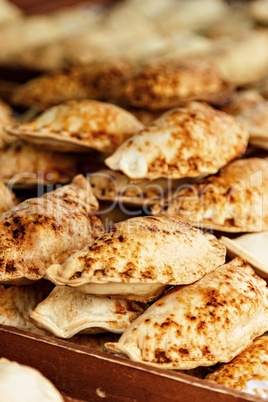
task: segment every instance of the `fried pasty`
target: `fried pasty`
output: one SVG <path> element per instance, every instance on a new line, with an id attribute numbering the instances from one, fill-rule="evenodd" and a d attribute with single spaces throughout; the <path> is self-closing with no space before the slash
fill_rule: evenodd
<path id="1" fill-rule="evenodd" d="M 235 161 L 231 163 L 221 170 L 217 175 L 209 177 L 198 183 L 192 184 L 177 192 L 166 210 L 162 211 L 163 214 L 177 217 L 186 221 L 195 226 L 205 228 L 218 230 L 226 232 L 258 232 L 268 230 L 268 160 L 259 158 L 249 158 Z M 159 205 L 153 206 L 153 212 L 159 214 Z"/>
<path id="2" fill-rule="evenodd" d="M 98 208 L 98 203 L 91 190 L 89 182 L 80 174 L 74 178 L 72 183 L 45 194 L 41 197 L 26 200 L 10 210 L 0 215 L 0 284 L 26 284 L 32 281 L 36 281 L 44 276 L 45 269 L 53 263 L 62 263 L 74 252 L 82 248 L 100 234 L 102 230 L 102 225 L 98 218 L 91 214 Z"/>
<path id="3" fill-rule="evenodd" d="M 101 295 L 122 297 L 140 301 L 147 301 L 155 298 L 155 293 L 167 285 L 186 284 L 196 281 L 225 261 L 225 246 L 212 235 L 207 235 L 185 223 L 174 218 L 159 216 L 149 216 L 132 218 L 114 225 L 112 230 L 97 239 L 93 245 L 89 245 L 79 252 L 75 253 L 62 265 L 56 264 L 50 266 L 46 272 L 46 277 L 56 284 L 72 286 L 85 293 Z"/>
<path id="4" fill-rule="evenodd" d="M 176 179 L 188 177 L 195 177 L 215 173 L 228 162 L 242 155 L 248 145 L 248 134 L 241 125 L 237 123 L 233 117 L 215 109 L 208 105 L 196 102 L 191 102 L 186 105 L 168 112 L 121 145 L 112 155 L 105 160 L 106 165 L 113 170 L 121 170 L 124 174 L 133 179 L 146 178 L 152 180 L 162 177 L 167 177 L 171 179 Z"/>
<path id="5" fill-rule="evenodd" d="M 249 346 L 257 336 L 262 335 L 268 328 L 268 291 L 265 281 L 256 275 L 253 269 L 241 259 L 237 258 L 209 273 L 203 278 L 193 284 L 182 287 L 176 287 L 152 305 L 128 327 L 117 343 L 109 343 L 105 345 L 109 351 L 125 354 L 134 361 L 146 363 L 158 367 L 169 369 L 187 370 L 202 366 L 210 366 L 220 362 L 228 362 Z"/>
<path id="6" fill-rule="evenodd" d="M 263 336 L 263 337 L 256 339 L 251 346 L 250 346 L 229 363 L 221 365 L 218 369 L 206 376 L 206 380 L 255 395 L 267 398 L 268 392 L 268 336 Z"/>
<path id="7" fill-rule="evenodd" d="M 28 123 L 16 125 L 7 129 L 8 133 L 15 135 L 19 138 L 44 147 L 51 150 L 55 150 L 61 152 L 88 152 L 92 149 L 108 154 L 112 153 L 118 146 L 144 127 L 142 123 L 135 118 L 132 114 L 114 105 L 97 101 L 85 100 L 79 100 L 77 101 L 70 101 L 60 105 L 50 108 L 32 121 Z"/>
<path id="8" fill-rule="evenodd" d="M 113 299 L 83 294 L 75 289 L 65 286 L 56 286 L 45 300 L 41 301 L 30 316 L 33 323 L 40 328 L 48 331 L 61 338 L 69 338 L 78 333 L 87 333 L 91 334 L 106 331 L 117 333 L 123 333 L 126 328 L 140 315 L 144 312 L 145 307 L 133 301 L 129 301 L 122 299 Z"/>
<path id="9" fill-rule="evenodd" d="M 212 104 L 219 105 L 226 103 L 232 94 L 232 86 L 225 81 L 212 63 L 207 58 L 200 56 L 193 56 L 180 59 L 161 61 L 159 62 L 155 61 L 150 64 L 144 66 L 138 71 L 129 76 L 120 86 L 114 89 L 113 97 L 119 102 L 123 102 L 127 105 L 153 110 L 164 110 L 173 108 L 192 100 L 201 100 Z"/>

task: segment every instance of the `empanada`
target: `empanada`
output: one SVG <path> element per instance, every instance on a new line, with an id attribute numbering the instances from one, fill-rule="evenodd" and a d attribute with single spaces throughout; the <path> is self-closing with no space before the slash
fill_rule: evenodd
<path id="1" fill-rule="evenodd" d="M 7 126 L 9 126 L 15 124 L 15 121 L 12 116 L 12 111 L 10 107 L 7 104 L 0 100 L 0 149 L 5 145 L 11 142 L 13 142 L 14 138 L 6 133 L 5 128 Z"/>
<path id="2" fill-rule="evenodd" d="M 0 381 L 1 397 L 2 401 L 6 401 L 13 402 L 17 401 L 24 402 L 64 402 L 63 398 L 59 392 L 50 381 L 46 378 L 38 371 L 32 367 L 20 364 L 16 362 L 1 358 L 0 361 Z"/>
<path id="3" fill-rule="evenodd" d="M 134 206 L 144 206 L 145 208 L 158 202 L 163 202 L 168 199 L 172 191 L 184 186 L 186 180 L 181 179 L 175 180 L 171 180 L 163 178 L 154 180 L 145 179 L 141 180 L 132 180 L 121 172 L 105 169 L 104 169 L 91 174 L 90 174 L 89 179 L 93 192 L 97 199 L 103 201 L 117 202 L 121 205 L 126 204 Z M 187 183 L 191 181 L 191 179 L 187 179 Z"/>
<path id="4" fill-rule="evenodd" d="M 0 182 L 0 214 L 8 210 L 20 202 L 17 199 L 15 194 L 1 181 Z"/>
<path id="5" fill-rule="evenodd" d="M 215 109 L 208 105 L 196 102 L 191 102 L 184 106 L 167 112 L 154 122 L 121 145 L 112 155 L 105 160 L 106 165 L 112 170 L 120 170 L 129 177 L 133 179 L 147 178 L 151 180 L 161 177 L 176 179 L 187 177 L 195 177 L 215 173 L 228 162 L 242 155 L 246 148 L 248 141 L 248 133 L 237 123 L 233 117 Z"/>
<path id="6" fill-rule="evenodd" d="M 140 315 L 144 312 L 146 305 L 142 306 L 135 302 L 122 299 L 113 299 L 95 296 L 85 295 L 75 289 L 65 286 L 56 286 L 45 300 L 41 301 L 30 316 L 33 323 L 40 328 L 48 331 L 61 338 L 69 338 L 78 333 L 87 333 L 91 334 L 106 331 L 117 333 L 123 333 L 126 328 Z"/>
<path id="7" fill-rule="evenodd" d="M 21 286 L 11 286 L 6 288 L 2 285 L 0 285 L 0 303 L 1 307 L 0 312 L 0 324 L 11 326 L 21 329 L 41 334 L 47 334 L 47 333 L 35 327 L 30 320 L 30 314 L 42 300 L 48 296 L 53 287 L 53 286 L 49 281 L 41 280 L 33 284 Z"/>
<path id="8" fill-rule="evenodd" d="M 266 101 L 249 109 L 243 110 L 240 114 L 236 116 L 237 120 L 243 125 L 250 135 L 249 140 L 250 144 L 256 147 L 268 150 L 268 101 Z"/>
<path id="9" fill-rule="evenodd" d="M 264 278 L 268 278 L 268 252 L 267 248 L 268 240 L 268 232 L 260 232 L 262 233 L 245 234 L 241 236 L 237 237 L 233 239 L 223 236 L 221 238 L 227 249 L 228 253 L 232 258 L 236 256 L 240 256 L 246 261 L 251 264 L 259 276 Z"/>
<path id="10" fill-rule="evenodd" d="M 0 180 L 8 184 L 13 188 L 22 188 L 34 186 L 38 184 L 48 184 L 67 183 L 71 181 L 76 174 L 81 173 L 89 173 L 103 166 L 97 155 L 93 153 L 89 155 L 87 154 L 80 155 L 80 154 L 56 152 L 46 150 L 42 147 L 19 140 L 16 140 L 0 148 Z"/>
<path id="11" fill-rule="evenodd" d="M 209 177 L 198 183 L 192 184 L 179 191 L 175 194 L 168 207 L 163 213 L 166 215 L 175 216 L 186 221 L 195 226 L 205 228 L 218 230 L 226 232 L 256 232 L 268 230 L 268 160 L 257 158 L 250 158 L 234 161 L 221 170 L 217 175 Z M 159 214 L 159 205 L 152 208 L 154 213 Z"/>
<path id="12" fill-rule="evenodd" d="M 222 385 L 243 391 L 255 395 L 267 398 L 268 394 L 268 336 L 263 336 L 263 337 L 256 339 L 251 346 L 250 346 L 229 363 L 222 365 L 213 372 L 206 376 L 206 380 Z"/>
<path id="13" fill-rule="evenodd" d="M 176 287 L 156 302 L 131 324 L 121 337 L 118 343 L 109 343 L 105 345 L 108 350 L 119 353 L 123 353 L 135 361 L 142 362 L 158 367 L 170 369 L 186 370 L 201 366 L 210 366 L 220 362 L 228 362 L 249 346 L 256 337 L 263 334 L 268 328 L 268 290 L 266 286 L 266 282 L 255 274 L 252 268 L 241 259 L 237 258 L 209 273 L 203 278 L 193 284 L 182 287 Z"/>
<path id="14" fill-rule="evenodd" d="M 161 110 L 170 109 L 185 103 L 191 100 L 202 100 L 217 105 L 226 104 L 232 93 L 232 87 L 221 76 L 218 71 L 214 66 L 207 58 L 199 56 L 190 56 L 182 59 L 156 62 L 143 66 L 140 70 L 130 76 L 118 87 L 114 89 L 113 97 L 120 102 L 124 102 L 126 105 L 144 108 L 151 110 Z"/>
<path id="15" fill-rule="evenodd" d="M 114 225 L 113 229 L 96 240 L 95 243 L 74 254 L 63 265 L 55 264 L 50 266 L 46 271 L 46 277 L 56 284 L 73 286 L 84 293 L 128 298 L 140 301 L 146 301 L 155 298 L 155 294 L 168 285 L 181 284 L 187 284 L 197 280 L 224 262 L 225 258 L 225 246 L 212 235 L 205 235 L 200 231 L 183 222 L 173 218 L 157 216 L 132 218 Z"/>
<path id="16" fill-rule="evenodd" d="M 265 102 L 265 100 L 262 96 L 257 90 L 253 89 L 250 89 L 241 91 L 235 93 L 229 103 L 222 107 L 221 110 L 225 112 L 234 116 L 236 116 L 248 109 L 250 109 L 264 102 Z"/>
<path id="17" fill-rule="evenodd" d="M 76 65 L 67 70 L 54 71 L 49 74 L 35 78 L 26 83 L 16 88 L 11 98 L 11 104 L 27 107 L 33 107 L 41 111 L 43 111 L 50 107 L 64 102 L 70 100 L 87 99 L 106 100 L 109 98 L 109 89 L 113 86 L 117 85 L 123 78 L 129 74 L 132 69 L 131 65 L 127 60 L 120 59 L 104 62 L 94 63 L 87 65 Z"/>
<path id="18" fill-rule="evenodd" d="M 100 234 L 102 227 L 100 220 L 91 214 L 98 208 L 98 203 L 91 190 L 88 181 L 80 175 L 75 177 L 71 184 L 57 189 L 40 197 L 26 200 L 10 210 L 0 215 L 0 283 L 7 284 L 26 284 L 32 281 L 36 281 L 44 276 L 45 269 L 53 263 L 62 263 L 74 252 L 82 248 Z"/>
<path id="19" fill-rule="evenodd" d="M 132 114 L 114 105 L 97 101 L 85 100 L 80 100 L 76 101 L 70 101 L 60 105 L 50 108 L 32 121 L 24 124 L 20 124 L 7 128 L 8 133 L 17 136 L 17 138 L 25 140 L 51 150 L 55 150 L 61 152 L 89 152 L 89 150 L 94 149 L 104 153 L 110 154 L 122 143 L 144 127 L 142 123 L 135 118 Z"/>

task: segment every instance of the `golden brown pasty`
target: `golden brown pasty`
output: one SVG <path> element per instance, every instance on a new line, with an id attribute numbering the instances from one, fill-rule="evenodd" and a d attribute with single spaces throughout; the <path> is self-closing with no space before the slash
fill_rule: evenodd
<path id="1" fill-rule="evenodd" d="M 206 376 L 206 380 L 222 385 L 243 391 L 255 395 L 267 398 L 268 394 L 268 336 L 263 336 L 263 337 L 256 339 L 251 346 L 250 346 L 229 363 L 221 365 L 218 369 Z"/>
<path id="2" fill-rule="evenodd" d="M 167 209 L 162 212 L 166 215 L 175 216 L 188 222 L 194 226 L 218 230 L 226 232 L 256 232 L 268 230 L 268 160 L 257 158 L 250 158 L 234 161 L 221 170 L 218 175 L 211 176 L 198 183 L 192 184 L 177 192 Z M 152 211 L 159 214 L 159 206 L 155 206 Z"/>
<path id="3" fill-rule="evenodd" d="M 246 148 L 248 141 L 248 134 L 241 125 L 237 123 L 233 117 L 215 109 L 208 105 L 196 102 L 191 102 L 183 107 L 171 110 L 124 143 L 109 157 L 105 161 L 106 165 L 112 170 L 121 170 L 124 174 L 133 179 L 147 178 L 151 180 L 163 177 L 175 179 L 204 175 L 215 173 L 228 162 L 242 155 Z"/>
<path id="4" fill-rule="evenodd" d="M 140 180 L 132 180 L 121 172 L 108 169 L 104 169 L 90 174 L 89 179 L 93 192 L 97 199 L 103 201 L 118 202 L 119 205 L 126 204 L 134 206 L 149 206 L 161 201 L 162 204 L 170 196 L 173 191 L 185 186 L 185 182 L 189 183 L 192 179 L 185 179 L 171 180 L 164 178 L 153 180 L 146 179 Z"/>
<path id="5" fill-rule="evenodd" d="M 72 67 L 67 70 L 54 71 L 48 74 L 35 78 L 24 84 L 16 88 L 11 98 L 12 104 L 27 107 L 33 107 L 41 111 L 43 111 L 52 106 L 71 100 L 85 99 L 106 100 L 109 98 L 109 90 L 120 82 L 123 78 L 129 74 L 132 69 L 131 65 L 127 60 L 120 59 L 104 62 L 94 63 L 87 65 L 77 65 Z"/>
<path id="6" fill-rule="evenodd" d="M 48 296 L 53 287 L 53 286 L 49 281 L 41 280 L 33 284 L 21 286 L 11 286 L 6 288 L 2 285 L 0 285 L 0 303 L 1 307 L 0 312 L 0 324 L 12 326 L 20 329 L 43 334 L 47 334 L 47 333 L 35 327 L 30 320 L 30 314 L 40 302 Z"/>
<path id="7" fill-rule="evenodd" d="M 149 216 L 132 218 L 114 225 L 113 229 L 97 239 L 95 243 L 74 254 L 63 265 L 55 264 L 50 266 L 46 272 L 46 277 L 58 285 L 68 285 L 76 288 L 84 293 L 128 298 L 140 301 L 147 301 L 155 297 L 155 293 L 168 285 L 192 283 L 224 262 L 225 258 L 225 247 L 213 235 L 205 235 L 200 231 L 183 222 L 173 218 L 160 216 Z"/>
<path id="8" fill-rule="evenodd" d="M 33 186 L 37 184 L 47 184 L 66 183 L 70 182 L 75 175 L 79 173 L 87 173 L 98 170 L 102 165 L 97 155 L 93 153 L 80 155 L 80 154 L 56 152 L 46 150 L 42 147 L 19 140 L 16 140 L 11 143 L 7 144 L 0 149 L 0 180 L 8 184 L 13 188 L 25 188 Z"/>
<path id="9" fill-rule="evenodd" d="M 236 117 L 239 122 L 243 125 L 250 135 L 249 140 L 250 144 L 256 147 L 263 149 L 268 150 L 268 100 L 251 108 L 243 111 Z"/>
<path id="10" fill-rule="evenodd" d="M 236 116 L 248 109 L 250 109 L 264 102 L 265 102 L 265 100 L 262 96 L 257 90 L 253 89 L 249 89 L 247 90 L 239 91 L 235 93 L 229 103 L 222 107 L 221 110 L 225 112 L 234 116 Z"/>
<path id="11" fill-rule="evenodd" d="M 136 73 L 128 77 L 125 81 L 119 88 L 115 88 L 113 97 L 117 100 L 131 106 L 146 108 L 150 110 L 159 110 L 170 109 L 192 100 L 200 100 L 217 105 L 226 104 L 232 93 L 232 88 L 221 76 L 218 71 L 210 61 L 204 57 L 200 56 L 189 56 L 188 58 L 155 62 L 144 66 Z"/>
<path id="12" fill-rule="evenodd" d="M 98 208 L 98 203 L 91 190 L 88 181 L 80 174 L 74 178 L 71 184 L 57 189 L 38 198 L 28 199 L 9 211 L 0 215 L 0 283 L 7 284 L 25 284 L 42 278 L 47 267 L 56 262 L 61 263 L 73 253 L 91 242 L 102 230 L 102 225 L 98 218 L 91 214 Z"/>
<path id="13" fill-rule="evenodd" d="M 114 299 L 83 294 L 75 289 L 65 286 L 56 286 L 47 298 L 39 303 L 31 314 L 30 317 L 33 323 L 40 328 L 48 331 L 61 338 L 69 338 L 78 333 L 87 333 L 91 334 L 106 331 L 117 333 L 123 333 L 126 328 L 141 314 L 145 311 L 145 307 L 133 301 L 129 301 L 122 299 Z"/>
<path id="14" fill-rule="evenodd" d="M 268 328 L 268 290 L 266 286 L 266 282 L 255 274 L 252 268 L 241 259 L 237 258 L 209 273 L 203 278 L 193 284 L 182 287 L 176 287 L 152 305 L 130 325 L 121 337 L 118 343 L 106 343 L 107 349 L 118 353 L 123 353 L 135 361 L 149 364 L 158 367 L 169 369 L 187 370 L 200 366 L 210 366 L 220 362 L 228 362 L 249 346 L 256 337 L 263 334 Z"/>
<path id="15" fill-rule="evenodd" d="M 12 111 L 10 107 L 5 103 L 1 100 L 0 101 L 0 149 L 5 145 L 9 143 L 14 141 L 14 139 L 12 136 L 8 135 L 5 129 L 6 126 L 9 126 L 15 124 L 15 121 L 12 115 Z"/>
<path id="16" fill-rule="evenodd" d="M 28 123 L 16 125 L 7 129 L 8 133 L 16 136 L 16 137 L 44 147 L 51 150 L 55 150 L 61 152 L 88 152 L 92 149 L 105 153 L 110 154 L 122 143 L 144 127 L 142 123 L 135 118 L 132 114 L 114 105 L 97 101 L 85 100 L 70 101 L 60 105 L 50 108 L 32 121 Z"/>

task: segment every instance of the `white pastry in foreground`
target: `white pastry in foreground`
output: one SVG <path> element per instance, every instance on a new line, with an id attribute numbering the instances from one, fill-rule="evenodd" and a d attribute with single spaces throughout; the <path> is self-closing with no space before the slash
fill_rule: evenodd
<path id="1" fill-rule="evenodd" d="M 47 298 L 37 305 L 37 306 L 30 316 L 33 323 L 38 327 L 46 330 L 61 338 L 69 338 L 78 333 L 97 333 L 107 331 L 118 333 L 123 333 L 130 323 L 135 320 L 138 316 L 144 312 L 145 308 L 133 301 L 128 301 L 121 299 L 112 299 L 88 295 L 83 294 L 75 289 L 64 286 L 56 286 Z"/>
<path id="2" fill-rule="evenodd" d="M 63 398 L 59 392 L 50 381 L 46 378 L 37 370 L 25 365 L 22 365 L 16 362 L 12 362 L 4 358 L 0 358 L 0 386 L 1 392 L 0 401 L 17 402 L 63 402 Z"/>
<path id="3" fill-rule="evenodd" d="M 112 232 L 106 232 L 92 244 L 74 254 L 64 263 L 51 265 L 46 271 L 46 277 L 57 285 L 67 285 L 76 288 L 84 293 L 128 298 L 140 301 L 146 301 L 154 299 L 165 286 L 170 285 L 192 283 L 224 263 L 226 250 L 223 244 L 212 235 L 206 234 L 184 222 L 171 217 L 157 216 L 148 216 L 128 219 L 113 226 Z"/>
<path id="4" fill-rule="evenodd" d="M 228 253 L 231 257 L 240 256 L 249 263 L 253 266 L 258 275 L 265 278 L 268 278 L 268 232 L 262 232 L 260 233 L 246 234 L 233 239 L 223 236 L 221 238 L 227 249 Z"/>
<path id="5" fill-rule="evenodd" d="M 174 288 L 150 307 L 128 327 L 117 343 L 109 343 L 105 345 L 109 351 L 124 354 L 133 360 L 168 369 L 188 370 L 201 366 L 210 366 L 220 362 L 228 362 L 249 346 L 256 337 L 263 334 L 268 328 L 268 291 L 265 281 L 256 275 L 253 269 L 241 259 L 237 258 L 213 271 L 200 280 L 188 286 Z"/>
<path id="6" fill-rule="evenodd" d="M 251 394 L 260 396 L 266 398 L 268 397 L 268 336 L 263 336 L 263 337 L 256 339 L 250 347 L 245 350 L 228 364 L 223 364 L 215 371 L 207 375 L 206 379 L 213 382 L 246 392 Z"/>
<path id="7" fill-rule="evenodd" d="M 248 139 L 248 134 L 238 122 L 232 117 L 207 105 L 196 102 L 191 102 L 182 107 L 170 110 L 131 138 L 126 141 L 109 157 L 104 161 L 111 170 L 121 170 L 124 174 L 133 179 L 147 178 L 153 180 L 162 177 L 167 177 L 171 179 L 178 179 L 186 177 L 195 177 L 215 173 L 233 159 L 241 156 L 247 147 Z"/>

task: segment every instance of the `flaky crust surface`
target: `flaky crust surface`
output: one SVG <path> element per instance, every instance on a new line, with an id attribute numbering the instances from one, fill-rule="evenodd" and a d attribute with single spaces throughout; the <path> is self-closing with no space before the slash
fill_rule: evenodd
<path id="1" fill-rule="evenodd" d="M 249 265 L 238 258 L 214 270 L 196 283 L 183 287 L 176 287 L 156 302 L 130 325 L 117 343 L 106 344 L 108 350 L 125 354 L 135 361 L 147 363 L 154 366 L 171 369 L 187 370 L 200 366 L 210 366 L 220 362 L 228 362 L 242 351 L 248 347 L 257 336 L 262 334 L 268 329 L 268 291 L 266 287 L 266 282 L 257 276 Z"/>
<path id="2" fill-rule="evenodd" d="M 248 141 L 248 134 L 241 125 L 236 122 L 234 118 L 205 104 L 190 101 L 186 106 L 171 110 L 121 145 L 105 162 L 110 169 L 123 171 L 127 176 L 133 179 L 147 178 L 151 180 L 161 177 L 168 177 L 174 179 L 186 177 L 196 177 L 202 174 L 216 173 L 222 167 L 231 160 L 240 156 L 245 151 Z"/>

